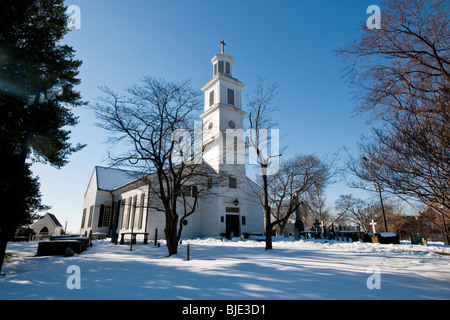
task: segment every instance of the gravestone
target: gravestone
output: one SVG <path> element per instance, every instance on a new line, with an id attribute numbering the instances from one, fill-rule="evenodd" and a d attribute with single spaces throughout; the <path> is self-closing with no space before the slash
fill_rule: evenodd
<path id="1" fill-rule="evenodd" d="M 422 244 L 422 237 L 418 232 L 417 234 L 411 233 L 411 244 L 415 245 Z"/>
<path id="2" fill-rule="evenodd" d="M 294 231 L 294 239 L 296 240 L 300 240 L 300 232 L 298 228 L 295 228 Z"/>
<path id="3" fill-rule="evenodd" d="M 423 239 L 422 238 L 421 234 L 418 233 L 417 236 L 417 240 L 419 244 L 422 244 Z"/>
<path id="4" fill-rule="evenodd" d="M 65 255 L 66 257 L 70 257 L 75 255 L 75 251 L 70 247 L 67 247 L 65 250 Z"/>

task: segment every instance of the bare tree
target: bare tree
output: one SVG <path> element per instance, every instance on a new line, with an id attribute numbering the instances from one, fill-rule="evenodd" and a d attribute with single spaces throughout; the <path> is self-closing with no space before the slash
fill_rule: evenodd
<path id="1" fill-rule="evenodd" d="M 410 204 L 419 214 L 424 214 L 415 203 L 422 203 L 440 213 L 444 219 L 450 217 L 450 16 L 450 2 L 443 0 L 393 0 L 385 2 L 383 13 L 383 22 L 381 30 L 371 30 L 363 28 L 361 40 L 341 49 L 337 53 L 345 59 L 346 65 L 343 74 L 357 90 L 358 98 L 362 101 L 359 111 L 369 115 L 373 123 L 373 136 L 361 141 L 359 159 L 352 159 L 351 169 L 356 176 L 366 181 L 374 182 L 383 188 L 383 192 L 393 194 Z M 442 232 L 449 235 L 449 231 L 441 227 Z"/>
<path id="2" fill-rule="evenodd" d="M 180 235 L 178 228 L 180 202 L 183 212 L 182 220 L 194 212 L 196 207 L 198 192 L 194 194 L 193 204 L 189 207 L 183 194 L 183 187 L 190 186 L 203 171 L 200 168 L 201 162 L 196 161 L 190 152 L 186 152 L 180 144 L 187 143 L 186 136 L 180 135 L 174 139 L 173 135 L 175 131 L 187 132 L 190 138 L 194 127 L 193 120 L 193 112 L 199 109 L 201 105 L 198 92 L 191 89 L 190 81 L 174 83 L 147 77 L 142 80 L 142 86 L 135 85 L 125 90 L 125 95 L 119 95 L 107 88 L 100 88 L 105 95 L 93 106 L 97 119 L 100 120 L 99 126 L 110 132 L 109 143 L 111 147 L 108 155 L 114 166 L 133 166 L 134 171 L 138 169 L 148 176 L 152 194 L 156 195 L 159 201 L 153 201 L 149 206 L 157 210 L 163 211 L 165 215 L 165 227 L 164 231 L 170 256 L 176 254 Z"/>
<path id="3" fill-rule="evenodd" d="M 332 223 L 338 223 L 342 225 L 345 225 L 347 221 L 361 227 L 365 232 L 371 232 L 370 223 L 372 220 L 377 221 L 381 217 L 377 215 L 377 211 L 375 210 L 375 206 L 359 198 L 355 198 L 351 195 L 341 195 L 339 199 L 336 202 L 335 207 L 337 214 L 337 219 Z"/>
<path id="4" fill-rule="evenodd" d="M 261 175 L 259 179 L 262 190 L 261 202 L 265 217 L 266 250 L 272 249 L 272 231 L 274 227 L 278 226 L 283 230 L 292 215 L 300 204 L 298 198 L 315 186 L 322 188 L 326 183 L 337 171 L 333 170 L 334 160 L 329 162 L 312 155 L 299 155 L 281 164 L 279 158 L 281 157 L 279 141 L 275 141 L 279 134 L 271 137 L 271 141 L 267 140 L 268 135 L 267 131 L 274 126 L 271 115 L 275 110 L 273 103 L 278 88 L 276 84 L 265 85 L 264 79 L 258 77 L 254 95 L 248 100 L 250 132 L 247 143 L 255 151 Z M 271 147 L 271 152 L 267 151 L 269 143 Z M 273 144 L 277 144 L 277 148 L 272 148 Z"/>
<path id="5" fill-rule="evenodd" d="M 269 166 L 272 160 L 278 163 L 281 154 L 273 154 L 266 152 L 267 144 L 267 135 L 265 136 L 266 140 L 262 142 L 263 132 L 271 128 L 273 124 L 270 114 L 274 111 L 273 100 L 276 95 L 278 87 L 276 84 L 266 85 L 260 76 L 257 80 L 256 87 L 254 94 L 249 100 L 248 105 L 249 114 L 248 118 L 251 132 L 248 139 L 248 145 L 255 151 L 261 175 L 261 186 L 263 191 L 262 198 L 262 204 L 264 213 L 265 221 L 266 250 L 272 250 L 272 230 L 274 225 L 272 223 L 272 209 L 269 196 Z"/>
<path id="6" fill-rule="evenodd" d="M 340 197 L 335 203 L 336 219 L 332 222 L 335 224 L 345 225 L 348 223 L 352 223 L 355 225 L 360 226 L 363 231 L 368 232 L 372 232 L 373 230 L 371 223 L 372 219 L 377 223 L 379 232 L 384 222 L 380 203 L 375 199 L 365 199 L 355 198 L 350 194 L 347 195 L 341 195 Z M 403 215 L 402 207 L 398 200 L 391 199 L 387 199 L 384 205 L 385 212 L 389 223 L 389 230 L 399 230 L 403 223 L 402 219 Z"/>
<path id="7" fill-rule="evenodd" d="M 288 222 L 288 221 L 295 212 L 301 203 L 298 199 L 306 199 L 309 193 L 313 193 L 316 187 L 323 189 L 333 174 L 333 162 L 328 163 L 326 160 L 322 160 L 313 155 L 298 155 L 280 164 L 280 168 L 277 173 L 268 177 L 268 194 L 271 214 L 270 225 L 271 230 L 277 225 L 282 234 Z"/>
<path id="8" fill-rule="evenodd" d="M 327 203 L 325 193 L 326 184 L 319 180 L 319 183 L 315 183 L 310 189 L 307 193 L 303 201 L 306 206 L 303 212 L 307 213 L 309 209 L 311 216 L 310 223 L 313 224 L 316 220 L 321 221 L 326 225 L 324 226 L 331 224 L 331 218 L 330 213 L 331 207 Z M 330 167 L 330 177 L 338 172 L 337 168 L 331 162 Z M 328 179 L 324 182 L 329 183 Z"/>

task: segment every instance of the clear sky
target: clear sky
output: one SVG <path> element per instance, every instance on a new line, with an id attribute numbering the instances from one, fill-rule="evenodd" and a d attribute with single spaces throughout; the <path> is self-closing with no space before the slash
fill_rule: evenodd
<path id="1" fill-rule="evenodd" d="M 333 51 L 359 37 L 361 26 L 370 15 L 365 12 L 370 5 L 381 5 L 380 0 L 284 0 L 280 1 L 252 0 L 230 0 L 226 1 L 206 0 L 78 0 L 65 2 L 79 6 L 81 13 L 81 29 L 72 30 L 63 41 L 76 49 L 76 58 L 83 60 L 80 76 L 82 82 L 78 88 L 85 101 L 93 102 L 101 93 L 97 86 L 108 86 L 118 91 L 138 82 L 145 76 L 159 77 L 170 81 L 192 80 L 192 86 L 199 89 L 212 78 L 211 58 L 220 51 L 220 39 L 227 43 L 226 52 L 234 57 L 233 75 L 246 85 L 242 92 L 244 97 L 252 93 L 258 76 L 266 77 L 268 82 L 276 82 L 280 87 L 274 103 L 279 110 L 274 116 L 282 138 L 281 145 L 286 146 L 285 158 L 298 154 L 315 154 L 319 156 L 335 153 L 345 146 L 353 153 L 362 134 L 370 131 L 364 119 L 353 113 L 357 103 L 352 97 L 349 86 L 337 77 L 341 64 Z M 70 157 L 70 163 L 60 170 L 39 164 L 33 164 L 33 172 L 40 177 L 43 200 L 62 223 L 68 222 L 68 231 L 79 232 L 85 191 L 95 165 L 106 165 L 107 133 L 95 126 L 96 120 L 91 109 L 84 107 L 73 110 L 81 122 L 72 131 L 72 142 L 87 143 L 86 148 Z M 339 183 L 326 189 L 328 202 L 332 205 L 340 194 L 357 193 Z"/>

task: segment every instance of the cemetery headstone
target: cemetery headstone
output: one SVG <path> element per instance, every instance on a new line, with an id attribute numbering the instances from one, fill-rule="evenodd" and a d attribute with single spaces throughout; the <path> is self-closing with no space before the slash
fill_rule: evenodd
<path id="1" fill-rule="evenodd" d="M 411 244 L 415 245 L 422 244 L 422 236 L 418 233 L 414 234 L 416 233 L 411 233 Z"/>
<path id="2" fill-rule="evenodd" d="M 294 239 L 296 240 L 300 240 L 300 233 L 299 228 L 295 228 L 294 231 Z"/>
<path id="3" fill-rule="evenodd" d="M 75 251 L 70 247 L 67 247 L 65 250 L 65 256 L 67 257 L 71 257 L 75 255 Z"/>
<path id="4" fill-rule="evenodd" d="M 376 227 L 377 223 L 372 219 L 370 223 L 370 225 L 371 225 L 373 229 L 373 233 L 375 234 L 377 233 L 376 231 Z"/>
<path id="5" fill-rule="evenodd" d="M 420 235 L 418 232 L 417 237 L 418 244 L 422 244 L 422 239 L 423 241 L 421 234 Z"/>

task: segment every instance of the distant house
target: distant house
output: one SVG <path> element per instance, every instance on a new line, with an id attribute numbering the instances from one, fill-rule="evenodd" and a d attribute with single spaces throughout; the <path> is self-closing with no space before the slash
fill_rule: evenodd
<path id="1" fill-rule="evenodd" d="M 44 215 L 37 221 L 32 225 L 32 228 L 38 237 L 50 236 L 55 235 L 60 235 L 64 233 L 64 231 L 63 227 L 58 220 L 54 215 L 50 213 L 47 213 Z"/>

